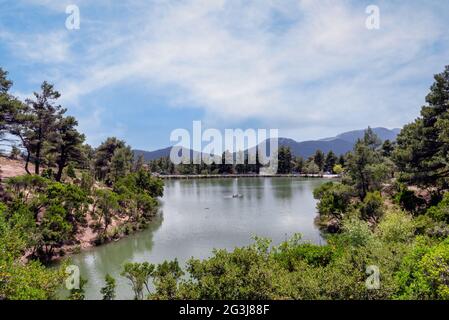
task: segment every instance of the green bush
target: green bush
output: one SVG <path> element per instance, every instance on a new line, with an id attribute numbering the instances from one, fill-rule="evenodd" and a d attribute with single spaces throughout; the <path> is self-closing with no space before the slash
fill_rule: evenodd
<path id="1" fill-rule="evenodd" d="M 399 287 L 396 297 L 400 299 L 449 299 L 449 241 L 448 239 L 438 244 L 434 245 L 424 238 L 419 238 L 414 248 L 404 259 L 400 269 L 396 275 Z"/>
<path id="2" fill-rule="evenodd" d="M 415 233 L 418 235 L 426 235 L 430 237 L 441 238 L 445 238 L 449 236 L 449 225 L 442 221 L 436 221 L 426 214 L 427 215 L 422 215 L 418 216 L 413 220 L 415 228 Z"/>
<path id="3" fill-rule="evenodd" d="M 317 206 L 318 210 L 321 215 L 333 216 L 339 218 L 345 213 L 349 210 L 352 196 L 353 196 L 353 192 L 352 188 L 346 185 L 339 183 L 329 182 L 322 185 L 314 190 L 314 197 L 319 200 L 320 200 Z"/>
<path id="4" fill-rule="evenodd" d="M 371 220 L 378 221 L 382 217 L 384 210 L 384 204 L 383 206 L 384 201 L 379 190 L 374 192 L 368 192 L 363 201 L 360 208 L 361 216 L 364 220 Z"/>
<path id="5" fill-rule="evenodd" d="M 443 198 L 439 204 L 438 202 L 438 205 L 430 207 L 427 211 L 427 215 L 433 219 L 437 221 L 441 221 L 447 223 L 449 223 L 449 192 L 444 194 Z"/>
<path id="6" fill-rule="evenodd" d="M 328 265 L 332 260 L 334 252 L 331 247 L 327 246 L 321 246 L 308 243 L 298 243 L 290 241 L 285 242 L 278 247 L 273 252 L 275 260 L 279 262 L 282 266 L 290 271 L 294 271 L 294 267 L 298 261 L 303 261 L 309 265 L 316 267 L 321 266 L 323 267 Z"/>
<path id="7" fill-rule="evenodd" d="M 68 220 L 83 222 L 88 211 L 89 205 L 92 201 L 92 200 L 81 187 L 73 184 L 64 184 L 57 182 L 51 184 L 47 187 L 46 194 L 46 200 L 47 204 L 57 204 L 62 206 L 67 211 L 67 215 Z"/>
<path id="8" fill-rule="evenodd" d="M 333 166 L 332 170 L 334 174 L 338 174 L 339 175 L 343 173 L 344 171 L 344 170 L 341 164 L 337 164 Z"/>
<path id="9" fill-rule="evenodd" d="M 84 172 L 83 172 L 81 176 L 81 180 L 80 185 L 81 189 L 87 194 L 89 195 L 93 192 L 92 191 L 95 181 L 92 174 Z"/>
<path id="10" fill-rule="evenodd" d="M 366 246 L 374 239 L 374 235 L 369 226 L 367 222 L 361 220 L 354 216 L 352 216 L 343 220 L 343 226 L 342 228 L 343 232 L 340 237 L 343 240 L 349 244 L 349 246 L 355 247 L 359 247 Z"/>
<path id="11" fill-rule="evenodd" d="M 52 169 L 50 168 L 46 168 L 48 169 L 43 170 L 41 174 L 42 177 L 50 180 L 54 180 L 55 179 L 55 175 Z"/>
<path id="12" fill-rule="evenodd" d="M 411 217 L 405 213 L 397 210 L 398 211 L 388 211 L 379 223 L 376 230 L 381 240 L 387 243 L 402 242 L 408 242 L 412 240 L 415 232 L 415 226 L 413 222 Z"/>
<path id="13" fill-rule="evenodd" d="M 273 262 L 273 259 L 253 245 L 241 248 L 237 248 L 232 252 L 221 250 L 214 251 L 214 255 L 209 259 L 201 261 L 194 259 L 190 260 L 186 266 L 191 278 L 185 283 L 181 284 L 181 294 L 184 298 L 199 299 L 229 299 L 238 300 L 249 299 L 253 300 L 266 299 L 273 299 L 283 295 L 284 288 L 281 284 L 285 278 L 287 271 L 278 264 Z"/>
<path id="14" fill-rule="evenodd" d="M 75 170 L 73 164 L 69 164 L 66 169 L 66 172 L 67 176 L 73 179 L 76 179 L 77 178 Z"/>
<path id="15" fill-rule="evenodd" d="M 29 199 L 28 195 L 31 193 L 39 193 L 44 192 L 46 188 L 51 181 L 43 177 L 36 175 L 26 175 L 20 176 L 12 177 L 6 180 L 6 184 L 8 188 L 8 191 L 10 191 L 14 198 Z"/>
<path id="16" fill-rule="evenodd" d="M 415 213 L 419 212 L 425 204 L 425 200 L 415 195 L 414 191 L 408 189 L 407 186 L 403 185 L 404 184 L 400 184 L 395 187 L 399 190 L 398 191 L 394 197 L 395 202 L 401 206 L 401 207 L 407 211 Z"/>
<path id="17" fill-rule="evenodd" d="M 163 196 L 163 189 L 164 185 L 162 180 L 158 178 L 153 177 L 150 172 L 149 172 L 142 169 L 135 173 L 129 174 L 125 177 L 120 179 L 117 183 L 114 184 L 114 191 L 119 192 L 119 190 L 123 190 L 124 186 L 128 190 L 134 193 L 146 193 L 150 196 L 154 198 Z"/>

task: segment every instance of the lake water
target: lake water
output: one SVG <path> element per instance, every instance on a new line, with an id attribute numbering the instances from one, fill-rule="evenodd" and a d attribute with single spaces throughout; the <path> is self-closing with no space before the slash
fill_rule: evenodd
<path id="1" fill-rule="evenodd" d="M 158 263 L 176 258 L 182 263 L 192 257 L 205 258 L 210 256 L 213 248 L 226 248 L 231 250 L 235 247 L 250 244 L 253 236 L 270 237 L 276 245 L 296 233 L 302 233 L 303 239 L 319 244 L 324 242 L 314 222 L 316 214 L 316 203 L 312 194 L 313 189 L 327 180 L 316 178 L 232 178 L 227 179 L 166 180 L 161 213 L 151 224 L 148 229 L 115 242 L 86 251 L 72 257 L 73 264 L 79 266 L 81 275 L 89 281 L 86 287 L 86 299 L 101 299 L 100 289 L 104 284 L 104 277 L 108 273 L 117 279 L 117 299 L 131 299 L 133 296 L 127 279 L 120 277 L 120 271 L 124 262 L 145 262 Z M 241 198 L 233 198 L 232 194 L 241 194 Z"/>

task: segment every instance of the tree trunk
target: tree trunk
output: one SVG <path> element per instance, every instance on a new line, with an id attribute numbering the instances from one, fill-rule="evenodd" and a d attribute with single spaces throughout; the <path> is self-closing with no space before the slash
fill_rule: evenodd
<path id="1" fill-rule="evenodd" d="M 65 162 L 59 162 L 58 165 L 58 170 L 56 176 L 56 181 L 59 182 L 60 182 L 62 177 L 64 166 L 65 168 Z"/>
<path id="2" fill-rule="evenodd" d="M 59 164 L 58 169 L 56 176 L 56 181 L 59 182 L 61 181 L 63 171 L 64 167 L 60 165 Z"/>
<path id="3" fill-rule="evenodd" d="M 30 156 L 31 154 L 29 149 L 22 135 L 21 134 L 17 134 L 21 141 L 23 146 L 26 148 L 27 152 L 27 156 L 26 160 L 25 169 L 28 175 L 31 175 L 31 173 L 28 168 L 30 160 Z"/>
<path id="4" fill-rule="evenodd" d="M 58 168 L 57 174 L 56 177 L 56 181 L 60 182 L 61 180 L 63 171 L 67 164 L 67 156 L 65 151 L 63 147 L 63 151 L 61 153 L 59 161 L 57 162 Z"/>
<path id="5" fill-rule="evenodd" d="M 36 154 L 35 165 L 35 174 L 38 175 L 39 175 L 40 167 L 40 157 L 41 149 L 40 144 L 37 148 Z"/>
<path id="6" fill-rule="evenodd" d="M 2 174 L 1 170 L 1 166 L 0 169 L 0 199 L 4 198 L 3 197 L 4 189 L 3 191 L 2 179 L 1 172 Z"/>
<path id="7" fill-rule="evenodd" d="M 27 156 L 26 160 L 25 169 L 28 175 L 31 175 L 31 172 L 29 170 L 30 154 L 30 153 L 27 149 Z"/>

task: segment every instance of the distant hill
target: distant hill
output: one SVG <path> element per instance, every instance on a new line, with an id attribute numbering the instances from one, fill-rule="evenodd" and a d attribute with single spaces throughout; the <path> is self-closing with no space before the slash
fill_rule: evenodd
<path id="1" fill-rule="evenodd" d="M 142 155 L 143 155 L 145 161 L 149 161 L 157 159 L 164 157 L 169 157 L 170 153 L 172 147 L 168 147 L 166 148 L 153 151 L 135 150 L 133 150 L 134 154 L 134 157 L 137 158 Z"/>
<path id="2" fill-rule="evenodd" d="M 295 140 L 283 138 L 278 139 L 278 146 L 285 146 L 290 147 L 293 156 L 301 156 L 306 158 L 314 154 L 318 150 L 322 150 L 325 154 L 332 150 L 336 155 L 344 154 L 349 151 L 353 149 L 354 143 L 352 142 L 337 138 L 335 138 L 332 140 L 313 140 L 309 141 L 297 142 Z"/>
<path id="3" fill-rule="evenodd" d="M 365 130 L 356 130 L 342 133 L 334 137 L 317 140 L 314 140 L 298 142 L 292 139 L 286 138 L 278 138 L 278 145 L 290 147 L 294 156 L 301 156 L 305 158 L 309 157 L 315 153 L 318 149 L 326 153 L 332 150 L 336 155 L 344 154 L 352 149 L 357 140 L 363 138 Z M 143 154 L 145 161 L 148 161 L 158 159 L 162 157 L 167 157 L 170 155 L 171 147 L 166 148 L 153 151 L 134 150 L 135 158 Z M 379 127 L 372 129 L 379 137 L 382 141 L 389 139 L 388 140 L 394 141 L 401 129 L 390 129 Z M 200 156 L 200 152 L 190 150 L 191 158 Z M 186 154 L 190 151 L 188 149 L 184 149 Z"/>
<path id="4" fill-rule="evenodd" d="M 145 161 L 149 161 L 162 158 L 163 157 L 169 157 L 172 149 L 172 147 L 168 147 L 166 148 L 153 151 L 133 150 L 134 156 L 136 158 L 137 158 L 142 155 L 143 155 Z M 201 153 L 196 151 L 190 150 L 186 148 L 182 148 L 182 154 L 180 150 L 178 155 L 186 155 L 190 153 L 190 158 L 192 159 L 197 158 L 201 158 Z"/>
<path id="5" fill-rule="evenodd" d="M 320 140 L 325 141 L 332 141 L 336 139 L 340 139 L 349 142 L 353 144 L 359 139 L 363 138 L 365 130 L 355 130 L 340 134 L 335 137 Z M 376 128 L 371 128 L 374 132 L 382 141 L 389 140 L 394 141 L 401 130 L 401 129 L 397 128 L 393 129 L 389 129 L 381 127 Z"/>

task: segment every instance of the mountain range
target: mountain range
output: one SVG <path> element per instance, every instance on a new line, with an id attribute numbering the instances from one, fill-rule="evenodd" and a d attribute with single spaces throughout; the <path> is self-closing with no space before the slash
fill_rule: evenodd
<path id="1" fill-rule="evenodd" d="M 357 140 L 363 138 L 365 130 L 356 130 L 342 133 L 334 137 L 326 138 L 318 140 L 314 140 L 298 142 L 292 139 L 286 138 L 278 138 L 278 146 L 283 146 L 290 147 L 293 155 L 296 156 L 301 156 L 305 158 L 309 157 L 314 154 L 316 150 L 320 150 L 326 153 L 332 150 L 336 155 L 344 154 L 352 149 Z M 133 150 L 135 157 L 143 155 L 145 161 L 149 161 L 169 156 L 172 146 L 154 151 Z M 387 140 L 394 141 L 399 133 L 401 129 L 397 128 L 389 129 L 381 127 L 373 128 L 372 129 L 377 136 L 383 141 Z M 191 157 L 194 158 L 201 153 L 187 149 L 183 149 L 183 154 L 190 152 Z"/>

